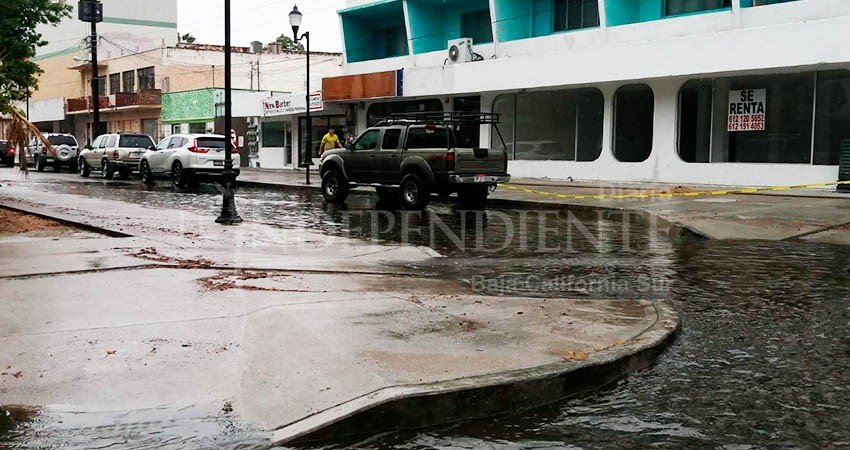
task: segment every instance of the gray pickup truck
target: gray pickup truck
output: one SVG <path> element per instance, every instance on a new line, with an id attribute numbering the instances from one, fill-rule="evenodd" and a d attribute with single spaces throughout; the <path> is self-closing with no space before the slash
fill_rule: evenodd
<path id="1" fill-rule="evenodd" d="M 345 201 L 351 188 L 357 186 L 374 186 L 381 201 L 399 201 L 404 209 L 416 210 L 426 208 L 433 193 L 445 198 L 454 193 L 467 206 L 481 207 L 494 186 L 511 181 L 507 170 L 507 151 L 484 148 L 461 148 L 456 145 L 455 130 L 458 126 L 478 126 L 482 123 L 498 123 L 497 115 L 486 115 L 487 122 L 482 122 L 479 115 L 472 117 L 439 113 L 437 118 L 422 117 L 392 118 L 384 120 L 366 130 L 346 148 L 327 151 L 322 155 L 319 170 L 322 180 L 322 195 L 328 203 L 341 203 Z"/>

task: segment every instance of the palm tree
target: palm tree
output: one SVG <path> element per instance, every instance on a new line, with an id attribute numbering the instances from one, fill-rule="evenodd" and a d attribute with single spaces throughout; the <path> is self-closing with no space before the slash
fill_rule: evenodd
<path id="1" fill-rule="evenodd" d="M 19 109 L 8 103 L 0 102 L 0 115 L 8 116 L 11 120 L 9 125 L 6 130 L 6 138 L 11 146 L 16 149 L 20 170 L 26 173 L 28 170 L 26 159 L 26 148 L 29 142 L 31 136 L 36 138 L 44 147 L 44 148 L 56 158 L 56 150 L 44 136 L 38 128 L 29 121 Z"/>

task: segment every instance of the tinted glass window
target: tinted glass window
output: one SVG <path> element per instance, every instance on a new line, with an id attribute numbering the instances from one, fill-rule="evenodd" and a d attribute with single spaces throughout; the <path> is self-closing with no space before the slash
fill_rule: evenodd
<path id="1" fill-rule="evenodd" d="M 380 130 L 369 130 L 360 137 L 356 142 L 354 146 L 354 150 L 369 150 L 377 148 L 378 143 L 380 138 Z"/>
<path id="2" fill-rule="evenodd" d="M 64 145 L 75 146 L 78 144 L 73 137 L 67 136 L 49 136 L 47 140 L 53 145 Z"/>
<path id="3" fill-rule="evenodd" d="M 220 149 L 224 149 L 226 145 L 225 138 L 214 138 L 207 137 L 203 138 L 196 138 L 198 148 Z"/>
<path id="4" fill-rule="evenodd" d="M 654 95 L 652 90 L 648 85 L 628 85 L 619 89 L 615 95 L 615 132 L 614 153 L 616 158 L 622 162 L 642 162 L 649 158 L 652 148 L 654 117 Z"/>
<path id="5" fill-rule="evenodd" d="M 157 148 L 158 150 L 167 149 L 171 142 L 172 138 L 167 138 L 160 141 L 160 142 L 157 146 Z"/>
<path id="6" fill-rule="evenodd" d="M 118 137 L 116 136 L 110 136 L 106 145 L 106 147 L 111 148 L 117 147 L 116 146 L 118 140 Z"/>
<path id="7" fill-rule="evenodd" d="M 389 129 L 385 131 L 383 140 L 382 145 L 382 149 L 389 150 L 396 150 L 399 144 L 401 131 L 400 129 Z"/>
<path id="8" fill-rule="evenodd" d="M 126 148 L 146 148 L 154 144 L 150 137 L 141 135 L 121 135 L 119 142 L 119 147 Z"/>
<path id="9" fill-rule="evenodd" d="M 428 127 L 412 127 L 408 129 L 407 148 L 412 149 L 447 148 L 456 147 L 454 140 L 453 135 L 446 128 Z"/>

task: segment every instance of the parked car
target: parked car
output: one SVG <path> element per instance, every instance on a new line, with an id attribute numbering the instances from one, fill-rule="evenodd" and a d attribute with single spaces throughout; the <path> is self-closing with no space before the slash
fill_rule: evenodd
<path id="1" fill-rule="evenodd" d="M 142 157 L 145 151 L 155 148 L 155 144 L 151 136 L 135 133 L 115 133 L 102 135 L 96 138 L 94 142 L 80 153 L 78 164 L 79 173 L 83 177 L 89 177 L 92 170 L 99 170 L 104 178 L 112 179 L 117 171 L 121 179 L 127 179 L 133 171 L 137 170 Z"/>
<path id="2" fill-rule="evenodd" d="M 441 125 L 428 120 L 388 120 L 366 130 L 351 144 L 342 149 L 327 151 L 323 154 L 319 169 L 322 179 L 322 192 L 326 201 L 333 203 L 344 202 L 352 186 L 374 186 L 381 200 L 399 200 L 405 209 L 423 209 L 428 203 L 433 192 L 445 197 L 456 192 L 461 201 L 471 206 L 481 206 L 489 195 L 491 187 L 510 181 L 510 176 L 507 172 L 507 155 L 504 150 L 457 147 L 452 126 L 466 119 L 455 119 L 447 112 L 448 122 Z"/>
<path id="3" fill-rule="evenodd" d="M 8 167 L 14 167 L 16 153 L 15 148 L 11 146 L 9 142 L 5 140 L 0 140 L 0 164 L 4 165 Z"/>
<path id="4" fill-rule="evenodd" d="M 194 180 L 221 177 L 224 171 L 226 141 L 224 135 L 206 134 L 176 134 L 163 139 L 154 149 L 146 151 L 143 155 L 139 167 L 139 171 L 144 183 L 152 184 L 156 178 L 170 178 L 175 186 L 184 187 Z M 240 155 L 238 149 L 234 148 L 232 157 L 234 176 L 239 176 Z"/>
<path id="5" fill-rule="evenodd" d="M 55 148 L 55 155 L 47 150 L 38 139 L 33 138 L 27 148 L 27 163 L 35 166 L 36 171 L 41 172 L 48 166 L 52 166 L 55 171 L 59 172 L 64 165 L 72 170 L 76 171 L 77 157 L 79 147 L 77 140 L 73 135 L 64 133 L 43 133 L 44 137 Z"/>

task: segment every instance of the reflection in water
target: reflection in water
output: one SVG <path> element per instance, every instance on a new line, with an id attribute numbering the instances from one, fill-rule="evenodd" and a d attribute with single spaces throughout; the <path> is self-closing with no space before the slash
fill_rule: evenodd
<path id="1" fill-rule="evenodd" d="M 643 224 L 603 212 L 537 211 L 489 209 L 485 212 L 456 210 L 452 203 L 437 202 L 422 214 L 376 209 L 371 196 L 353 196 L 346 207 L 327 205 L 314 193 L 243 189 L 238 195 L 238 205 L 243 218 L 287 228 L 303 228 L 362 239 L 427 245 L 447 256 L 416 267 L 470 283 L 472 287 L 490 295 L 522 295 L 548 297 L 632 297 L 659 298 L 671 301 L 682 314 L 683 330 L 677 342 L 652 367 L 592 395 L 525 413 L 420 432 L 404 432 L 332 444 L 325 448 L 412 449 L 697 448 L 850 448 L 850 330 L 850 277 L 847 272 L 850 249 L 802 242 L 729 242 L 670 236 L 663 227 Z M 38 186 L 159 207 L 182 208 L 214 215 L 220 201 L 215 191 L 176 192 L 167 187 L 148 190 L 134 185 L 105 187 L 96 183 L 42 184 Z M 187 422 L 173 429 L 174 434 L 188 440 L 200 425 Z M 188 441 L 183 448 L 204 448 L 205 441 Z"/>

